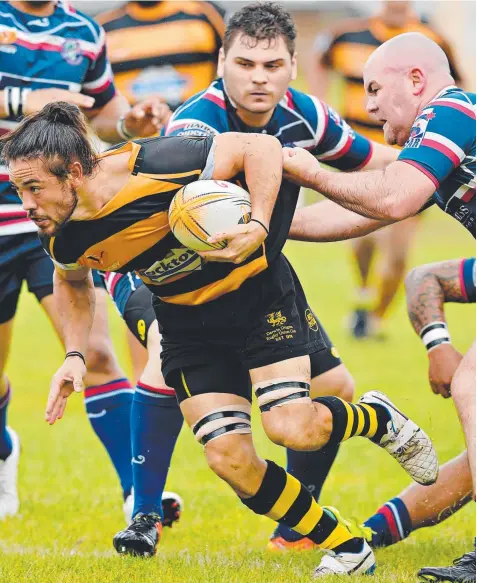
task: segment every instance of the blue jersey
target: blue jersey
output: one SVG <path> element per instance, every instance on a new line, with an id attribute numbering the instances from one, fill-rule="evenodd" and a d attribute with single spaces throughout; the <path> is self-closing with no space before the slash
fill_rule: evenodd
<path id="1" fill-rule="evenodd" d="M 435 203 L 465 226 L 475 237 L 476 231 L 475 199 L 476 139 L 475 95 L 452 86 L 441 91 L 422 111 L 415 121 L 409 138 L 400 154 L 398 159 L 408 163 L 419 169 L 435 184 L 436 190 L 430 202 Z"/>
<path id="2" fill-rule="evenodd" d="M 462 259 L 460 266 L 460 281 L 462 296 L 470 303 L 475 303 L 476 299 L 476 262 L 475 258 L 471 258 L 467 259 Z"/>
<path id="3" fill-rule="evenodd" d="M 355 133 L 345 121 L 330 107 L 315 97 L 290 88 L 276 107 L 270 120 L 266 126 L 259 128 L 246 126 L 239 118 L 227 95 L 222 79 L 217 79 L 206 90 L 191 98 L 175 111 L 165 131 L 165 135 L 214 135 L 230 131 L 264 133 L 275 136 L 283 146 L 306 148 L 320 160 L 340 170 L 356 170 L 366 165 L 372 154 L 372 144 L 367 138 Z"/>
<path id="4" fill-rule="evenodd" d="M 0 2 L 0 90 L 10 87 L 28 88 L 33 90 L 49 88 L 58 88 L 74 92 L 80 92 L 93 96 L 95 100 L 94 108 L 101 108 L 113 98 L 115 91 L 111 69 L 106 55 L 104 31 L 95 21 L 70 7 L 67 3 L 57 2 L 52 15 L 47 17 L 38 17 L 18 10 L 9 2 Z M 0 236 L 37 231 L 36 226 L 26 218 L 26 214 L 21 208 L 19 198 L 10 186 L 6 166 L 1 166 L 0 171 Z M 14 128 L 20 120 L 12 116 L 0 119 L 0 134 L 4 134 Z"/>

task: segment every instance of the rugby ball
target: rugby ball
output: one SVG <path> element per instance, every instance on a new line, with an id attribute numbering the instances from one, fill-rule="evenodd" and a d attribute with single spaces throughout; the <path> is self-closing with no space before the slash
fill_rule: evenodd
<path id="1" fill-rule="evenodd" d="M 214 244 L 207 243 L 207 239 L 217 233 L 226 231 L 235 226 L 248 223 L 251 216 L 250 194 L 239 186 L 226 181 L 206 180 L 199 180 L 182 187 L 175 195 L 169 208 L 169 222 L 171 230 L 178 241 L 187 247 L 195 251 L 209 251 L 213 249 L 223 249 L 226 245 L 225 241 Z"/>

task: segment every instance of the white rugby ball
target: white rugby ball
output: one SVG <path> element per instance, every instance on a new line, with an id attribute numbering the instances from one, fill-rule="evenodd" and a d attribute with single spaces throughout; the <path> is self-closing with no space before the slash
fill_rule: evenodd
<path id="1" fill-rule="evenodd" d="M 182 187 L 175 195 L 169 208 L 169 223 L 174 236 L 185 246 L 195 251 L 209 251 L 213 249 L 220 249 L 226 247 L 226 242 L 220 242 L 213 245 L 207 242 L 208 238 L 220 232 L 226 231 L 232 227 L 249 222 L 251 213 L 250 194 L 239 186 L 226 181 L 206 180 L 199 180 Z"/>

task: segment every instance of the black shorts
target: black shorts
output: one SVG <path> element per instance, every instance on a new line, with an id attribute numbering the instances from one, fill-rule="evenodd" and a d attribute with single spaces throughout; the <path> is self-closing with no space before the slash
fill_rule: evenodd
<path id="1" fill-rule="evenodd" d="M 131 332 L 146 349 L 147 347 L 147 334 L 150 327 L 156 319 L 156 316 L 152 304 L 152 300 L 153 294 L 144 284 L 135 289 L 131 294 L 125 305 L 124 311 L 122 316 Z"/>
<path id="2" fill-rule="evenodd" d="M 296 357 L 315 354 L 313 370 L 315 376 L 338 365 L 341 361 L 333 355 L 330 340 L 309 306 L 300 283 L 293 269 L 282 254 L 266 271 L 247 281 L 237 290 L 209 303 L 197 306 L 188 306 L 168 304 L 155 297 L 153 303 L 162 338 L 162 368 L 167 384 L 176 389 L 179 400 L 198 394 L 216 392 L 236 394 L 251 400 L 249 370 Z M 186 378 L 193 370 L 194 382 L 189 383 Z"/>
<path id="3" fill-rule="evenodd" d="M 54 264 L 44 250 L 36 232 L 12 235 L 0 236 L 0 324 L 4 323 L 13 318 L 15 314 L 22 285 L 25 280 L 27 284 L 29 292 L 33 293 L 39 302 L 53 293 L 53 282 Z M 101 278 L 93 272 L 94 287 L 104 287 Z"/>
<path id="4" fill-rule="evenodd" d="M 13 318 L 15 314 L 22 285 L 25 280 L 29 291 L 34 294 L 39 302 L 53 293 L 53 281 L 54 265 L 42 246 L 36 232 L 11 235 L 0 236 L 0 324 L 4 323 Z M 95 287 L 105 287 L 99 277 L 94 277 Z"/>

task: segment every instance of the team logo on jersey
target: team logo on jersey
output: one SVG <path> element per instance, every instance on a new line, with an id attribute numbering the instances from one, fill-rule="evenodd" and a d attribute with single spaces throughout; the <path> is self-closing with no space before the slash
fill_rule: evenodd
<path id="1" fill-rule="evenodd" d="M 0 32 L 0 45 L 8 45 L 12 44 L 16 41 L 17 37 L 17 32 L 14 30 L 8 30 Z"/>
<path id="2" fill-rule="evenodd" d="M 183 247 L 176 249 L 171 249 L 160 261 L 156 261 L 153 265 L 146 270 L 141 270 L 140 273 L 151 280 L 155 283 L 160 283 L 174 276 L 182 276 L 193 271 L 200 270 L 202 265 L 201 257 L 194 251 L 187 248 Z"/>
<path id="3" fill-rule="evenodd" d="M 81 46 L 79 41 L 74 39 L 66 39 L 66 41 L 64 42 L 61 54 L 68 64 L 72 65 L 78 65 L 82 62 L 82 58 Z"/>
<path id="4" fill-rule="evenodd" d="M 430 121 L 436 117 L 436 115 L 433 110 L 433 108 L 429 108 L 424 111 L 415 121 L 410 133 L 410 135 L 404 147 L 407 148 L 418 148 L 421 144 L 427 130 L 427 127 Z"/>

